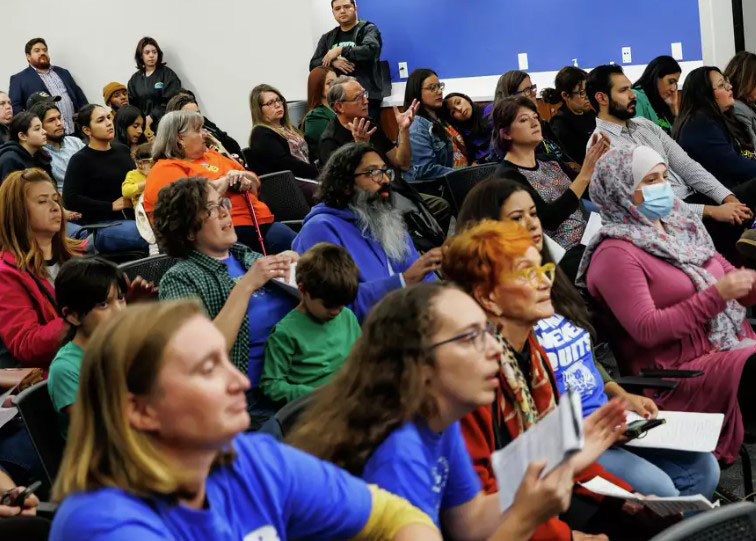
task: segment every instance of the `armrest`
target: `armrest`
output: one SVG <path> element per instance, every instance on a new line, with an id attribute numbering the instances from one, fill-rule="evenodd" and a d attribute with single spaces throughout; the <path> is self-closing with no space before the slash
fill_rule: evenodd
<path id="1" fill-rule="evenodd" d="M 627 390 L 635 389 L 636 390 L 649 389 L 670 390 L 676 388 L 678 384 L 678 382 L 655 378 L 639 376 L 626 376 L 626 377 L 615 378 L 615 382 Z"/>
<path id="2" fill-rule="evenodd" d="M 654 369 L 650 370 L 641 370 L 641 376 L 655 378 L 691 378 L 698 377 L 704 374 L 704 371 L 700 370 L 675 370 Z"/>

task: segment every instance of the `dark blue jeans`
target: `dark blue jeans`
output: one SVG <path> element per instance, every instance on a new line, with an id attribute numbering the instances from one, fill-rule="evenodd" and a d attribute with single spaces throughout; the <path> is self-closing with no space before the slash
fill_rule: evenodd
<path id="1" fill-rule="evenodd" d="M 147 242 L 142 237 L 137 229 L 135 220 L 120 220 L 112 221 L 113 225 L 96 231 L 95 236 L 95 247 L 97 252 L 110 254 L 114 253 L 134 251 L 142 251 L 147 252 L 149 247 Z"/>

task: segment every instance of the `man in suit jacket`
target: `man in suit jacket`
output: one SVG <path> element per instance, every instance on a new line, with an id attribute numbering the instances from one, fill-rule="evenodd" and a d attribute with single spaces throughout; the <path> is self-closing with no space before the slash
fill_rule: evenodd
<path id="1" fill-rule="evenodd" d="M 45 92 L 52 96 L 60 96 L 61 100 L 58 104 L 64 124 L 66 134 L 73 134 L 75 130 L 73 115 L 82 107 L 89 102 L 83 92 L 66 69 L 56 66 L 51 66 L 46 41 L 42 38 L 33 38 L 26 44 L 25 49 L 26 56 L 29 66 L 20 72 L 11 76 L 9 92 L 15 114 L 25 109 L 28 98 L 38 92 Z"/>

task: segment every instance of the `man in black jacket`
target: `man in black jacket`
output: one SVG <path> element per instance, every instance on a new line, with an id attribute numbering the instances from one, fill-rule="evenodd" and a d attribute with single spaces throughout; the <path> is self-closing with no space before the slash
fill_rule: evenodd
<path id="1" fill-rule="evenodd" d="M 369 116 L 377 121 L 380 117 L 380 110 L 383 94 L 382 81 L 379 64 L 382 46 L 382 41 L 379 29 L 373 23 L 358 20 L 355 0 L 331 0 L 332 11 L 339 26 L 321 36 L 309 67 L 310 71 L 320 65 L 333 68 L 338 74 L 354 76 L 368 93 L 369 99 Z"/>

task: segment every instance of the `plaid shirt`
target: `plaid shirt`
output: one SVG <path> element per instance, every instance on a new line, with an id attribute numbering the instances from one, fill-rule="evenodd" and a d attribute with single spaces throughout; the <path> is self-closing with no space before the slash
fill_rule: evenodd
<path id="1" fill-rule="evenodd" d="M 236 283 L 229 274 L 228 268 L 224 263 L 194 250 L 190 253 L 187 259 L 181 261 L 169 269 L 159 283 L 159 296 L 161 300 L 170 300 L 192 298 L 199 298 L 208 316 L 213 319 L 219 314 Z M 230 354 L 231 362 L 243 373 L 247 374 L 249 359 L 249 320 L 246 312 Z M 261 255 L 240 244 L 236 244 L 229 250 L 247 271 Z"/>

